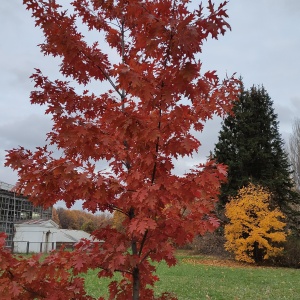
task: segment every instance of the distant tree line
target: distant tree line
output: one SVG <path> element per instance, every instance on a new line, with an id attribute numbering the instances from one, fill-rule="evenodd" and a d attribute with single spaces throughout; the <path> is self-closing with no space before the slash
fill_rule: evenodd
<path id="1" fill-rule="evenodd" d="M 92 214 L 82 210 L 73 210 L 65 209 L 60 207 L 56 209 L 53 207 L 53 215 L 52 219 L 61 227 L 59 228 L 65 229 L 82 230 L 90 233 L 97 229 L 104 227 L 112 223 L 112 219 L 111 215 L 103 213 L 101 214 Z"/>

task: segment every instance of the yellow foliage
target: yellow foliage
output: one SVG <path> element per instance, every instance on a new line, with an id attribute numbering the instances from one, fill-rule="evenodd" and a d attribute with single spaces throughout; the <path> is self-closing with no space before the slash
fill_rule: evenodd
<path id="1" fill-rule="evenodd" d="M 113 215 L 112 227 L 116 229 L 121 232 L 124 230 L 123 224 L 122 224 L 125 219 L 126 219 L 126 215 L 122 213 L 119 211 L 115 211 Z"/>
<path id="2" fill-rule="evenodd" d="M 225 246 L 226 250 L 233 252 L 237 260 L 252 263 L 257 262 L 261 259 L 266 259 L 280 255 L 283 249 L 278 245 L 286 240 L 285 223 L 281 221 L 285 217 L 278 209 L 270 210 L 269 203 L 271 194 L 265 189 L 260 186 L 249 185 L 240 189 L 236 197 L 231 198 L 230 202 L 226 204 L 225 213 L 230 222 L 225 227 L 225 235 L 226 241 Z"/>

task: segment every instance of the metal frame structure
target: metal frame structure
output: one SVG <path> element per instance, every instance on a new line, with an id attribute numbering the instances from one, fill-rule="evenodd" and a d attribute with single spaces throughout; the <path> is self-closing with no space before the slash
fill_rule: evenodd
<path id="1" fill-rule="evenodd" d="M 14 186 L 0 181 L 0 232 L 5 232 L 7 235 L 6 244 L 8 247 L 12 246 L 13 239 L 14 235 L 14 224 L 21 221 L 35 219 L 52 219 L 52 206 L 47 209 L 43 209 L 42 207 L 36 207 L 29 201 L 27 197 L 14 193 Z"/>

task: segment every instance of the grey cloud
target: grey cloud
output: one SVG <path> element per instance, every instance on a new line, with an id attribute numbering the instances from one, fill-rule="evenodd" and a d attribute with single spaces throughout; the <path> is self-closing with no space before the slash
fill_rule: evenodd
<path id="1" fill-rule="evenodd" d="M 300 1 L 298 0 L 282 0 L 281 3 L 284 9 L 285 10 L 289 13 L 293 14 L 298 14 L 299 17 L 300 9 Z M 268 0 L 270 1 L 272 0 Z"/>
<path id="2" fill-rule="evenodd" d="M 4 167 L 4 159 L 3 161 L 0 157 L 0 166 L 1 164 L 0 173 L 0 181 L 10 184 L 15 185 L 15 184 L 17 181 L 17 173 L 11 169 L 7 167 Z"/>
<path id="3" fill-rule="evenodd" d="M 292 124 L 295 118 L 299 117 L 300 113 L 300 95 L 299 97 L 295 97 L 284 101 L 274 103 L 274 106 L 275 112 L 278 116 L 279 125 L 280 131 L 285 142 L 288 142 L 289 136 L 292 131 Z"/>
<path id="4" fill-rule="evenodd" d="M 33 150 L 37 146 L 43 146 L 45 143 L 46 133 L 50 131 L 51 127 L 51 121 L 45 116 L 41 116 L 32 114 L 22 119 L 17 120 L 13 122 L 1 124 L 0 129 L 0 181 L 7 182 L 5 183 L 15 184 L 17 180 L 17 173 L 8 167 L 4 167 L 6 151 L 19 146 L 23 146 Z"/>
<path id="5" fill-rule="evenodd" d="M 175 166 L 175 170 L 174 171 L 177 175 L 181 175 L 187 172 L 197 164 L 206 162 L 209 156 L 210 152 L 213 152 L 215 144 L 218 140 L 219 132 L 221 128 L 221 118 L 217 117 L 212 118 L 214 119 L 209 120 L 205 123 L 203 132 L 199 133 L 198 131 L 195 135 L 199 140 L 201 144 L 200 148 L 198 149 L 198 153 L 194 153 L 193 157 L 189 157 L 179 158 L 178 160 L 174 160 L 173 162 Z"/>
<path id="6" fill-rule="evenodd" d="M 46 137 L 46 133 L 51 130 L 51 122 L 46 116 L 30 115 L 25 118 L 20 120 L 17 120 L 11 123 L 7 123 L 0 126 L 0 130 L 1 148 L 5 145 L 7 147 L 16 147 L 19 145 L 23 146 L 27 148 L 34 148 L 37 146 L 42 146 L 44 143 Z"/>
<path id="7" fill-rule="evenodd" d="M 300 96 L 296 97 L 292 97 L 291 99 L 291 103 L 293 107 L 293 110 L 296 110 L 296 113 L 299 117 L 300 115 Z"/>

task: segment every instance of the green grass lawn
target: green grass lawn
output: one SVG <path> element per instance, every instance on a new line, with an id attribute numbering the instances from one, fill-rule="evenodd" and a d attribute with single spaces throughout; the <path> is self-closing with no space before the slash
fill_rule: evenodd
<path id="1" fill-rule="evenodd" d="M 252 299 L 258 300 L 262 299 L 279 300 L 283 299 L 294 300 L 300 300 L 300 270 L 295 269 L 277 268 L 215 266 L 205 265 L 198 263 L 204 258 L 199 256 L 188 256 L 182 254 L 178 256 L 179 262 L 177 266 L 169 268 L 163 262 L 157 266 L 157 273 L 161 280 L 155 285 L 155 292 L 157 296 L 166 291 L 175 293 L 180 300 L 191 300 L 195 299 L 238 300 L 243 299 L 247 300 Z M 98 279 L 95 271 L 90 271 L 86 277 L 86 287 L 89 294 L 95 297 L 104 296 L 108 296 L 107 287 L 109 280 Z M 188 263 L 191 258 L 194 263 Z"/>

